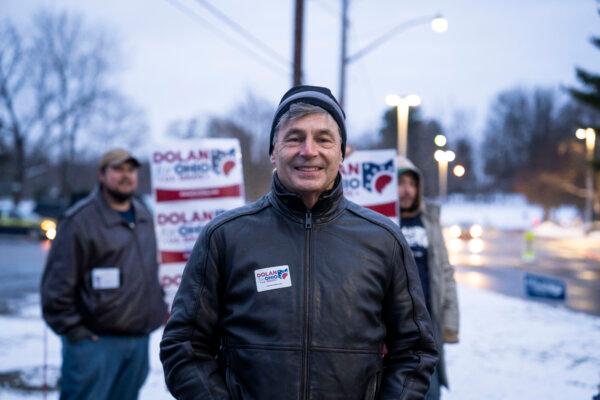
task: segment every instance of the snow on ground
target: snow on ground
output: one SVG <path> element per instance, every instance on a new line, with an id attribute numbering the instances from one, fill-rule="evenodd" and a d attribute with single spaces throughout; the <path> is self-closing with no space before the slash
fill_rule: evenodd
<path id="1" fill-rule="evenodd" d="M 550 400 L 579 399 L 589 400 L 597 393 L 600 382 L 600 318 L 574 312 L 554 306 L 526 301 L 460 285 L 459 294 L 461 309 L 461 344 L 446 346 L 448 367 L 451 391 L 444 391 L 444 400 L 495 399 L 503 400 L 540 399 Z M 0 373 L 17 369 L 31 371 L 43 365 L 44 335 L 45 327 L 38 313 L 29 309 L 20 316 L 0 316 Z M 165 387 L 160 363 L 158 357 L 158 347 L 161 331 L 152 334 L 151 347 L 151 372 L 140 396 L 141 400 L 154 400 L 171 399 Z M 53 380 L 60 365 L 60 340 L 47 329 L 49 376 Z M 21 392 L 0 389 L 0 399 L 42 399 L 42 394 L 27 395 Z M 47 398 L 58 399 L 58 393 L 54 392 Z M 38 376 L 31 379 L 39 382 L 42 377 Z"/>
<path id="2" fill-rule="evenodd" d="M 498 229 L 529 229 L 534 222 L 541 219 L 543 212 L 540 207 L 529 205 L 522 196 L 512 195 L 508 196 L 497 196 L 491 201 L 471 201 L 459 196 L 454 196 L 444 203 L 441 210 L 441 218 L 442 224 L 446 226 L 454 224 L 469 223 L 477 223 L 486 227 L 494 227 Z"/>
<path id="3" fill-rule="evenodd" d="M 44 358 L 44 336 L 47 335 L 48 383 L 52 385 L 56 383 L 61 361 L 61 350 L 60 339 L 45 326 L 38 312 L 36 316 L 34 311 L 28 309 L 25 316 L 0 316 L 0 374 L 7 371 L 20 370 L 34 372 L 33 376 L 28 379 L 29 383 L 40 385 L 43 381 L 42 367 Z M 153 400 L 174 399 L 168 392 L 164 383 L 162 368 L 159 358 L 158 349 L 162 333 L 161 329 L 151 335 L 151 371 L 140 395 L 141 400 Z M 0 400 L 37 399 L 43 399 L 42 393 L 27 393 L 0 388 Z M 50 400 L 58 400 L 58 392 L 52 392 L 46 397 Z"/>
<path id="4" fill-rule="evenodd" d="M 470 224 L 477 223 L 487 227 L 493 227 L 497 229 L 514 230 L 526 230 L 538 224 L 542 219 L 544 211 L 541 207 L 527 203 L 526 198 L 518 194 L 499 194 L 478 200 L 474 200 L 461 195 L 453 195 L 443 205 L 441 211 L 441 223 L 446 226 L 464 223 Z M 570 226 L 580 224 L 578 213 L 574 207 L 563 206 L 552 210 L 550 217 L 561 226 Z"/>
<path id="5" fill-rule="evenodd" d="M 584 238 L 586 234 L 583 226 L 568 226 L 566 227 L 549 221 L 545 221 L 534 228 L 533 231 L 536 237 L 552 239 L 579 238 Z M 597 240 L 595 233 L 594 235 L 594 239 Z"/>
<path id="6" fill-rule="evenodd" d="M 446 353 L 451 391 L 445 393 L 444 400 L 456 400 L 567 399 L 580 399 L 591 400 L 593 395 L 598 393 L 600 382 L 600 318 L 594 317 L 545 304 L 531 302 L 459 285 L 459 301 L 461 313 L 460 345 L 446 345 Z"/>

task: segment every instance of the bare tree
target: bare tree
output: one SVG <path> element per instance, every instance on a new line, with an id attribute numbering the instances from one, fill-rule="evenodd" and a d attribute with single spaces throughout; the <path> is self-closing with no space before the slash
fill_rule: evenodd
<path id="1" fill-rule="evenodd" d="M 166 135 L 174 138 L 181 139 L 189 139 L 198 138 L 206 136 L 206 130 L 203 122 L 202 122 L 204 118 L 198 117 L 193 117 L 188 119 L 180 119 L 172 121 L 167 125 Z"/>
<path id="2" fill-rule="evenodd" d="M 81 129 L 79 133 L 83 142 L 93 145 L 97 149 L 107 150 L 107 146 L 116 147 L 135 148 L 143 144 L 143 140 L 147 138 L 147 133 L 149 130 L 145 112 L 130 100 L 121 94 L 115 92 L 105 101 L 99 101 L 94 112 L 90 114 L 85 130 Z M 86 158 L 94 157 L 98 152 L 88 151 L 84 147 L 76 149 L 78 154 Z"/>
<path id="3" fill-rule="evenodd" d="M 145 125 L 140 113 L 114 86 L 111 81 L 116 66 L 114 60 L 120 59 L 117 48 L 109 35 L 103 29 L 87 27 L 81 16 L 64 13 L 57 14 L 45 11 L 38 14 L 34 19 L 36 30 L 33 47 L 39 61 L 38 73 L 35 85 L 38 99 L 48 99 L 44 115 L 44 127 L 47 137 L 58 141 L 57 153 L 62 169 L 61 190 L 67 195 L 70 191 L 71 168 L 77 161 L 80 142 L 91 143 L 100 138 L 104 141 L 114 142 L 117 137 L 124 138 L 129 137 L 138 138 Z"/>
<path id="4" fill-rule="evenodd" d="M 11 155 L 13 200 L 16 205 L 22 198 L 32 155 L 45 154 L 47 161 L 59 162 L 62 167 L 60 187 L 62 194 L 68 196 L 70 192 L 70 168 L 85 151 L 81 151 L 90 140 L 98 139 L 98 132 L 105 142 L 114 136 L 138 134 L 146 127 L 141 112 L 122 95 L 111 80 L 115 71 L 116 47 L 107 34 L 101 29 L 88 27 L 81 16 L 44 11 L 34 16 L 32 28 L 20 31 L 9 21 L 2 23 L 0 43 L 0 115 L 2 138 L 0 144 L 7 143 Z"/>
<path id="5" fill-rule="evenodd" d="M 272 168 L 268 154 L 268 145 L 263 148 L 263 154 L 258 157 L 253 157 L 252 154 L 253 143 L 258 139 L 243 126 L 238 124 L 227 118 L 214 118 L 210 121 L 209 128 L 209 137 L 227 137 L 236 138 L 239 140 L 242 153 L 242 158 L 246 197 L 247 201 L 254 201 L 267 192 L 271 181 L 272 172 Z"/>
<path id="6" fill-rule="evenodd" d="M 12 178 L 11 191 L 14 203 L 18 204 L 21 199 L 26 173 L 26 148 L 28 139 L 31 135 L 40 119 L 41 104 L 26 100 L 33 97 L 30 83 L 33 65 L 30 61 L 31 55 L 27 45 L 13 24 L 5 21 L 0 28 L 0 118 L 2 122 L 0 126 L 2 149 L 8 160 L 13 162 L 10 171 Z"/>
<path id="7" fill-rule="evenodd" d="M 574 204 L 581 206 L 580 190 L 583 186 L 585 165 L 582 146 L 573 135 L 585 111 L 581 106 L 569 101 L 556 90 L 539 88 L 532 90 L 518 88 L 505 91 L 498 95 L 491 107 L 481 153 L 484 159 L 485 171 L 492 180 L 492 186 L 497 190 L 515 191 L 525 194 L 529 201 L 541 205 L 547 217 L 551 208 L 564 204 Z"/>
<path id="8" fill-rule="evenodd" d="M 272 103 L 262 98 L 257 97 L 253 93 L 248 92 L 243 102 L 233 109 L 230 115 L 231 120 L 237 125 L 242 127 L 252 138 L 250 153 L 254 163 L 261 163 L 267 158 L 269 146 L 269 135 L 272 121 L 276 108 Z"/>

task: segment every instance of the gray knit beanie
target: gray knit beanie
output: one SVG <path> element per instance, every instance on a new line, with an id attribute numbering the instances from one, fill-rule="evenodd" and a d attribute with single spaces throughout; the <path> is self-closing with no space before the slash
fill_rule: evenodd
<path id="1" fill-rule="evenodd" d="M 347 138 L 345 123 L 345 114 L 341 107 L 329 89 L 324 87 L 304 85 L 300 85 L 292 88 L 284 94 L 276 111 L 272 124 L 270 135 L 270 142 L 269 155 L 271 155 L 273 150 L 273 140 L 276 126 L 280 119 L 289 109 L 292 103 L 305 103 L 320 107 L 327 111 L 333 118 L 336 122 L 340 131 L 342 156 L 345 157 L 346 144 Z"/>

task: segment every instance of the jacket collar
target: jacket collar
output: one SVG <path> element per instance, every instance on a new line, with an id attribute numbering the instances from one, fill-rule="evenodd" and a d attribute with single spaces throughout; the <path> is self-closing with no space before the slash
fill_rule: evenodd
<path id="1" fill-rule="evenodd" d="M 124 220 L 118 212 L 110 207 L 103 195 L 100 185 L 97 185 L 90 195 L 93 199 L 96 208 L 101 215 L 103 221 L 108 226 L 125 224 Z M 152 218 L 147 210 L 137 198 L 133 197 L 131 202 L 134 212 L 136 224 L 137 224 L 149 221 Z"/>
<path id="2" fill-rule="evenodd" d="M 298 195 L 289 191 L 281 182 L 276 173 L 273 174 L 271 191 L 268 196 L 272 205 L 285 215 L 299 222 L 303 221 L 307 212 L 311 212 L 313 221 L 317 223 L 324 223 L 330 221 L 342 212 L 346 205 L 346 201 L 343 195 L 343 188 L 341 176 L 339 172 L 335 180 L 333 188 L 322 193 L 313 208 L 308 210 Z"/>

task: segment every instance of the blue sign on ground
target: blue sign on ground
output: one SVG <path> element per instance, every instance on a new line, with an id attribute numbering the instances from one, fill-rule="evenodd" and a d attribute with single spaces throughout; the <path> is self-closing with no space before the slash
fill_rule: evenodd
<path id="1" fill-rule="evenodd" d="M 558 300 L 564 300 L 566 297 L 566 285 L 564 281 L 554 278 L 528 273 L 526 273 L 524 279 L 525 290 L 528 296 L 539 297 Z"/>

